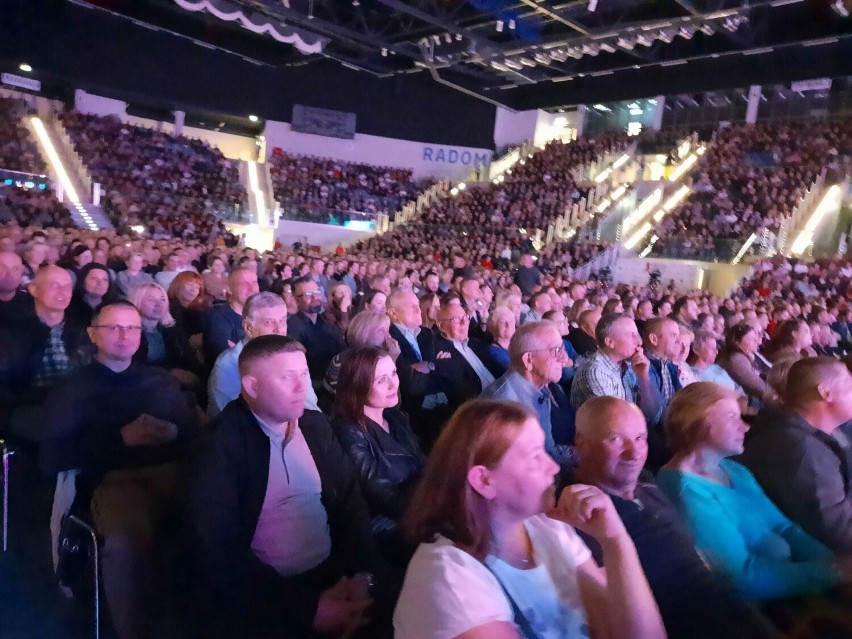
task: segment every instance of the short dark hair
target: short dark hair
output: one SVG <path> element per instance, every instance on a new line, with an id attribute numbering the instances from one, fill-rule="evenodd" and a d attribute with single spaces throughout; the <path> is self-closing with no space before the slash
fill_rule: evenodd
<path id="1" fill-rule="evenodd" d="M 238 359 L 238 367 L 241 376 L 245 374 L 252 362 L 265 359 L 278 354 L 296 352 L 306 353 L 305 347 L 295 339 L 283 335 L 272 334 L 257 337 L 247 341 Z"/>
<path id="2" fill-rule="evenodd" d="M 672 306 L 671 314 L 675 316 L 679 315 L 681 310 L 684 309 L 691 298 L 684 296 L 680 296 L 675 302 Z"/>
<path id="3" fill-rule="evenodd" d="M 121 300 L 108 301 L 100 304 L 94 311 L 90 322 L 90 326 L 95 326 L 99 320 L 104 310 L 108 308 L 117 307 L 122 308 L 131 309 L 139 313 L 139 311 L 135 305 L 128 301 L 123 299 Z"/>
<path id="4" fill-rule="evenodd" d="M 595 339 L 599 346 L 605 346 L 605 339 L 610 335 L 613 325 L 618 321 L 625 318 L 629 318 L 628 314 L 620 313 L 610 313 L 601 316 L 596 326 L 595 333 Z"/>

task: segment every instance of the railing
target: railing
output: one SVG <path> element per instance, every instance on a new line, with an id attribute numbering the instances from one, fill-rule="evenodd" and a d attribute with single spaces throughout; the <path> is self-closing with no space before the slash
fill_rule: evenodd
<path id="1" fill-rule="evenodd" d="M 357 226 L 365 230 L 371 230 L 375 228 L 379 216 L 387 214 L 380 212 L 364 212 L 322 207 L 314 207 L 306 205 L 285 205 L 280 206 L 280 219 L 299 221 L 337 226 Z M 364 228 L 365 224 L 369 227 Z"/>
<path id="2" fill-rule="evenodd" d="M 78 195 L 84 203 L 92 201 L 93 191 L 93 180 L 89 173 L 84 161 L 77 151 L 67 131 L 60 121 L 56 109 L 51 106 L 50 113 L 45 120 L 45 126 L 54 142 L 55 149 L 61 161 L 69 175 L 74 176 L 76 184 L 84 189 Z"/>
<path id="3" fill-rule="evenodd" d="M 779 252 L 783 252 L 792 242 L 792 236 L 804 217 L 816 206 L 816 201 L 823 187 L 827 173 L 827 168 L 824 168 L 802 197 L 791 214 L 782 220 L 778 230 L 774 233 L 775 237 L 773 243 L 772 232 L 768 229 L 761 229 L 758 234 L 762 241 L 762 248 L 761 252 L 763 256 L 769 256 Z"/>
<path id="4" fill-rule="evenodd" d="M 736 239 L 713 238 L 714 246 L 708 248 L 678 245 L 664 245 L 659 247 L 655 244 L 654 256 L 672 259 L 689 260 L 709 262 L 731 262 L 737 255 L 742 247 L 743 241 Z"/>
<path id="5" fill-rule="evenodd" d="M 22 186 L 29 188 L 49 189 L 51 185 L 51 181 L 49 177 L 45 175 L 0 168 L 0 185 L 13 186 L 11 185 Z"/>
<path id="6" fill-rule="evenodd" d="M 613 268 L 620 258 L 621 254 L 621 246 L 616 244 L 595 256 L 592 260 L 572 270 L 572 280 L 588 280 L 593 272 L 598 272 L 604 268 Z"/>
<path id="7" fill-rule="evenodd" d="M 521 159 L 529 156 L 539 150 L 532 141 L 525 141 L 520 147 L 516 147 L 510 150 L 504 155 L 490 164 L 487 179 L 493 180 L 502 175 L 511 168 Z"/>
<path id="8" fill-rule="evenodd" d="M 424 192 L 420 194 L 414 202 L 410 202 L 405 205 L 397 212 L 392 221 L 388 218 L 388 223 L 392 222 L 394 227 L 410 223 L 418 218 L 423 211 L 429 207 L 436 201 L 446 196 L 447 192 L 450 187 L 449 179 L 437 182 Z"/>

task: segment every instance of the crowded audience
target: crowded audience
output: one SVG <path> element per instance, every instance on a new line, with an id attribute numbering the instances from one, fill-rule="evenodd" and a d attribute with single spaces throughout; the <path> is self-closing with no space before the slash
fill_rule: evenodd
<path id="1" fill-rule="evenodd" d="M 549 638 L 771 638 L 808 623 L 811 601 L 841 612 L 848 601 L 852 487 L 849 466 L 852 376 L 843 358 L 850 334 L 848 288 L 852 265 L 842 260 L 808 264 L 782 258 L 756 262 L 749 276 L 725 298 L 704 291 L 576 279 L 564 251 L 535 255 L 530 237 L 516 226 L 544 219 L 573 197 L 570 167 L 618 147 L 610 140 L 547 148 L 502 185 L 467 192 L 446 210 L 433 208 L 416 225 L 329 255 L 297 247 L 262 251 L 163 226 L 163 237 L 9 224 L 0 227 L 0 433 L 56 482 L 51 547 L 62 583 L 78 599 L 86 586 L 67 562 L 66 512 L 91 523 L 102 539 L 104 619 L 118 639 L 158 637 L 169 607 L 202 637 Z M 83 147 L 114 134 L 117 148 L 135 155 L 122 138 L 139 139 L 139 162 L 150 148 L 163 171 L 182 151 L 161 146 L 158 133 L 73 114 Z M 506 196 L 498 221 L 482 218 L 471 202 Z M 842 615 L 821 620 L 820 637 L 849 636 Z M 176 595 L 163 586 L 177 565 L 191 584 Z M 534 213 L 522 204 L 539 198 L 549 205 Z M 115 183 L 149 178 L 113 173 Z M 576 241 L 580 255 L 593 247 Z"/>
<path id="2" fill-rule="evenodd" d="M 720 129 L 693 171 L 692 195 L 656 226 L 655 234 L 660 238 L 652 249 L 654 253 L 671 257 L 707 259 L 731 259 L 751 234 L 761 235 L 764 229 L 773 233 L 777 231 L 783 219 L 792 213 L 802 197 L 824 168 L 839 156 L 852 153 L 852 125 L 847 121 L 805 121 L 797 121 L 731 125 Z"/>
<path id="3" fill-rule="evenodd" d="M 105 190 L 104 208 L 112 216 L 116 229 L 125 230 L 140 224 L 151 237 L 207 238 L 216 226 L 217 214 L 232 216 L 246 207 L 247 196 L 239 181 L 236 162 L 226 159 L 218 149 L 203 141 L 125 123 L 114 116 L 98 116 L 70 110 L 59 115 L 61 121 L 94 180 L 101 183 Z"/>

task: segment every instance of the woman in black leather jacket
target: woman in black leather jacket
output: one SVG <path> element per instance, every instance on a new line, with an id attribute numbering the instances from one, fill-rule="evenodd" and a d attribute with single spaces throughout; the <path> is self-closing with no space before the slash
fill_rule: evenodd
<path id="1" fill-rule="evenodd" d="M 401 538 L 397 523 L 407 508 L 410 494 L 422 471 L 424 456 L 404 414 L 397 409 L 399 383 L 393 357 L 384 347 L 364 346 L 352 350 L 343 358 L 333 412 L 333 427 L 342 447 L 354 464 L 371 517 L 371 529 L 388 560 L 395 563 L 406 563 L 413 550 Z"/>

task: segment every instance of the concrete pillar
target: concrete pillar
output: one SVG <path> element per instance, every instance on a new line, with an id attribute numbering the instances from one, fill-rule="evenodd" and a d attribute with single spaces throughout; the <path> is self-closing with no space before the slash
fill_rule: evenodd
<path id="1" fill-rule="evenodd" d="M 185 112 L 181 111 L 175 111 L 174 116 L 174 131 L 176 136 L 182 135 L 185 119 Z"/>
<path id="2" fill-rule="evenodd" d="M 752 85 L 749 90 L 748 101 L 746 115 L 746 123 L 753 124 L 757 121 L 758 110 L 761 97 L 761 87 L 758 85 Z"/>
<path id="3" fill-rule="evenodd" d="M 577 135 L 578 139 L 583 137 L 586 111 L 587 108 L 586 105 L 579 105 L 577 111 L 576 127 Z"/>
<path id="4" fill-rule="evenodd" d="M 654 114 L 654 118 L 652 128 L 657 131 L 661 130 L 663 122 L 663 117 L 665 109 L 665 96 L 660 95 L 656 97 L 656 106 Z"/>

